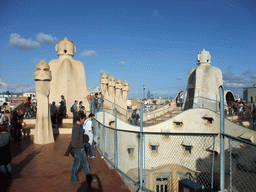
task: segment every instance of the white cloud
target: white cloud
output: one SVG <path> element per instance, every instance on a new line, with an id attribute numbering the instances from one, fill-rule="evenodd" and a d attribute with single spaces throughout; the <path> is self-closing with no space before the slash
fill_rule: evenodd
<path id="1" fill-rule="evenodd" d="M 81 57 L 89 57 L 96 56 L 96 52 L 92 50 L 88 50 L 90 51 L 84 51 L 81 55 Z"/>
<path id="2" fill-rule="evenodd" d="M 0 92 L 4 92 L 9 91 L 12 93 L 25 92 L 35 92 L 35 86 L 30 85 L 16 84 L 10 84 L 3 82 L 1 82 L 0 87 Z"/>
<path id="3" fill-rule="evenodd" d="M 37 33 L 36 39 L 42 43 L 46 45 L 49 45 L 54 43 L 59 40 L 58 39 L 57 37 L 54 37 L 50 34 L 39 33 L 38 35 Z"/>
<path id="4" fill-rule="evenodd" d="M 232 72 L 228 71 L 229 72 L 225 71 L 223 73 L 223 83 L 225 90 L 231 90 L 234 94 L 238 94 L 237 93 L 242 95 L 243 88 L 246 87 L 251 87 L 255 84 L 256 80 L 256 73 L 248 70 L 249 71 L 246 71 L 241 74 L 233 74 Z"/>
<path id="5" fill-rule="evenodd" d="M 10 35 L 9 44 L 11 47 L 21 49 L 27 50 L 30 49 L 35 49 L 39 47 L 40 47 L 40 46 L 39 42 L 35 41 L 33 41 L 33 40 L 29 38 L 29 39 L 22 38 L 19 34 L 15 33 L 14 33 Z"/>
<path id="6" fill-rule="evenodd" d="M 181 76 L 179 77 L 177 77 L 176 80 L 181 80 L 185 79 Z"/>
<path id="7" fill-rule="evenodd" d="M 125 61 L 121 61 L 119 64 L 119 65 L 123 66 L 127 63 Z"/>
<path id="8" fill-rule="evenodd" d="M 103 75 L 101 74 L 106 73 L 108 76 L 110 73 L 105 71 L 105 69 L 101 69 L 99 73 L 99 75 Z"/>

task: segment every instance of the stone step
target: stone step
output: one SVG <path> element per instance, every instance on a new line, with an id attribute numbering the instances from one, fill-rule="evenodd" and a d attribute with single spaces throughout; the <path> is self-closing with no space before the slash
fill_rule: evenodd
<path id="1" fill-rule="evenodd" d="M 67 124 L 63 124 L 58 128 L 53 128 L 53 133 L 56 134 L 72 134 L 72 130 L 73 124 L 71 123 L 65 123 Z M 23 134 L 26 135 L 26 134 L 33 135 L 35 134 L 35 124 L 28 124 L 24 126 L 22 130 Z"/>
<path id="2" fill-rule="evenodd" d="M 36 120 L 37 119 L 23 119 L 23 123 L 25 123 L 27 125 L 35 124 Z M 65 124 L 66 123 L 73 123 L 73 118 L 65 118 L 65 120 L 64 118 L 62 122 Z"/>

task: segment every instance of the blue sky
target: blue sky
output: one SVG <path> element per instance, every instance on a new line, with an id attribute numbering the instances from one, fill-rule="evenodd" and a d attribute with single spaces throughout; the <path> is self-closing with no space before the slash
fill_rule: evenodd
<path id="1" fill-rule="evenodd" d="M 211 65 L 219 68 L 223 71 L 224 88 L 242 96 L 242 87 L 252 87 L 256 82 L 256 73 L 255 69 L 256 59 L 256 2 L 252 0 L 227 0 L 219 1 L 203 0 L 185 1 L 155 1 L 151 0 L 143 1 L 139 0 L 133 1 L 94 1 L 78 0 L 70 1 L 64 0 L 60 1 L 50 0 L 39 1 L 35 0 L 1 0 L 0 5 L 0 73 L 1 81 L 0 92 L 8 90 L 12 92 L 22 91 L 34 91 L 33 73 L 37 62 L 43 59 L 47 62 L 58 57 L 55 51 L 55 44 L 66 37 L 73 42 L 77 49 L 74 59 L 82 61 L 85 67 L 85 71 L 87 87 L 93 88 L 100 85 L 100 75 L 104 70 L 107 74 L 128 82 L 130 87 L 129 97 L 143 97 L 143 84 L 154 96 L 174 96 L 181 90 L 186 88 L 188 71 L 192 68 L 197 66 L 196 58 L 198 53 L 204 49 L 210 52 L 212 59 Z"/>

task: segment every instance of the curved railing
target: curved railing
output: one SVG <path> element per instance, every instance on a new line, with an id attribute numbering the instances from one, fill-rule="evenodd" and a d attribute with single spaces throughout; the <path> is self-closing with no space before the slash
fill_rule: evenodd
<path id="1" fill-rule="evenodd" d="M 218 114 L 219 114 L 219 101 L 212 99 L 200 96 L 187 100 L 182 102 L 182 104 L 174 102 L 170 103 L 173 105 L 169 106 L 169 104 L 165 105 L 159 109 L 153 111 L 145 112 L 143 114 L 143 126 L 150 126 L 167 120 L 172 117 L 173 117 L 187 109 L 192 108 L 198 108 L 207 109 Z M 117 110 L 117 117 L 124 121 L 134 125 L 139 126 L 140 119 L 134 121 L 131 116 L 133 111 L 125 109 L 117 104 L 106 99 L 105 98 L 102 106 L 101 104 L 96 112 L 104 110 L 110 113 L 114 116 L 115 114 L 115 107 Z M 248 123 L 251 119 L 250 115 L 240 115 L 234 114 L 233 110 L 230 106 L 226 105 L 224 106 L 225 112 L 225 118 L 230 121 L 238 123 L 242 126 L 246 127 L 251 126 L 250 124 L 246 126 L 244 124 Z M 243 116 L 246 117 L 248 118 L 243 118 Z M 95 114 L 95 109 L 94 112 Z"/>

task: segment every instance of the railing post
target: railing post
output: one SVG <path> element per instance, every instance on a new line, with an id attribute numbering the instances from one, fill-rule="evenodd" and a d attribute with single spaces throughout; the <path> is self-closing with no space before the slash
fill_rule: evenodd
<path id="1" fill-rule="evenodd" d="M 105 111 L 103 111 L 103 128 L 102 132 L 103 130 L 102 135 L 102 152 L 104 157 L 105 155 Z"/>
<path id="2" fill-rule="evenodd" d="M 229 137 L 229 149 L 230 163 L 230 192 L 232 192 L 232 151 L 231 140 Z"/>
<path id="3" fill-rule="evenodd" d="M 215 148 L 215 138 L 216 138 L 214 135 L 213 147 L 213 151 L 212 164 L 212 173 L 211 186 L 212 191 L 213 189 L 213 184 L 214 170 L 214 162 Z"/>
<path id="4" fill-rule="evenodd" d="M 101 94 L 100 109 L 101 110 L 103 110 L 103 95 Z"/>
<path id="5" fill-rule="evenodd" d="M 119 167 L 118 166 L 118 146 L 117 142 L 118 144 L 117 139 L 117 110 L 115 107 L 115 141 L 114 139 L 115 145 L 115 156 L 114 154 L 115 158 L 115 168 Z"/>
<path id="6" fill-rule="evenodd" d="M 97 133 L 98 123 L 96 121 L 95 129 L 94 133 L 95 131 L 95 135 L 97 135 Z M 97 108 L 95 108 L 95 117 L 97 120 Z M 97 142 L 98 142 L 98 141 L 97 140 Z"/>
<path id="7" fill-rule="evenodd" d="M 142 192 L 143 186 L 143 110 L 142 110 L 140 112 L 140 119 L 141 117 L 140 122 L 140 140 L 139 155 L 140 156 L 139 159 L 140 162 L 139 163 L 140 167 L 139 165 L 140 171 L 140 186 L 138 192 Z M 143 109 L 142 103 L 141 102 L 140 107 L 141 109 Z"/>
<path id="8" fill-rule="evenodd" d="M 224 90 L 222 84 L 219 88 L 220 94 L 220 190 L 224 190 L 225 188 L 225 139 L 224 135 L 225 131 L 224 124 Z"/>

